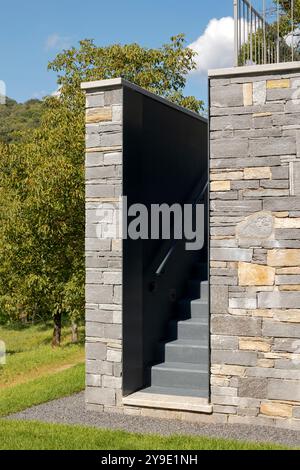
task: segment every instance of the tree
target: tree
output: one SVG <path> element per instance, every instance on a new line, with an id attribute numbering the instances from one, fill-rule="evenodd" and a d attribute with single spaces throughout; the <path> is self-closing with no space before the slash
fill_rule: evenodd
<path id="1" fill-rule="evenodd" d="M 197 112 L 201 111 L 203 103 L 194 97 L 185 97 L 183 92 L 188 73 L 195 68 L 194 52 L 184 46 L 184 36 L 180 35 L 171 38 L 171 42 L 158 49 L 146 49 L 136 44 L 96 47 L 92 40 L 81 41 L 79 49 L 72 48 L 58 55 L 48 67 L 58 73 L 59 96 L 46 99 L 43 105 L 43 114 L 39 128 L 23 134 L 21 139 L 13 145 L 1 145 L 0 150 L 0 220 L 0 310 L 8 313 L 10 318 L 17 319 L 21 316 L 31 318 L 54 318 L 53 345 L 60 345 L 62 317 L 66 316 L 72 323 L 73 341 L 77 340 L 77 324 L 84 314 L 84 146 L 84 95 L 79 87 L 82 81 L 117 77 L 121 76 L 149 90 Z"/>
<path id="2" fill-rule="evenodd" d="M 7 143 L 13 143 L 19 140 L 20 136 L 20 132 L 24 131 L 27 129 L 32 129 L 37 128 L 40 124 L 43 106 L 43 102 L 39 100 L 35 99 L 30 100 L 24 103 L 18 103 L 10 98 L 6 98 L 6 105 L 0 105 L 0 141 Z"/>

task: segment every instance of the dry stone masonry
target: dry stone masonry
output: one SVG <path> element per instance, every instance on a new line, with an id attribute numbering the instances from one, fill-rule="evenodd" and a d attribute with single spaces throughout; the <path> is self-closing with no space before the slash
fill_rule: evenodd
<path id="1" fill-rule="evenodd" d="M 121 403 L 122 395 L 122 364 L 121 344 L 122 338 L 122 319 L 121 295 L 122 273 L 122 246 L 120 240 L 107 238 L 99 234 L 99 207 L 105 209 L 108 223 L 114 214 L 114 207 L 118 207 L 119 197 L 121 193 L 122 177 L 122 90 L 121 85 L 101 88 L 93 87 L 87 88 L 86 93 L 86 394 L 87 408 L 94 411 L 111 410 Z"/>
<path id="2" fill-rule="evenodd" d="M 261 66 L 251 75 L 251 67 L 226 71 L 218 76 L 212 73 L 210 80 L 210 236 L 211 332 L 211 398 L 214 414 L 222 415 L 227 422 L 272 425 L 300 429 L 300 66 L 277 66 Z"/>

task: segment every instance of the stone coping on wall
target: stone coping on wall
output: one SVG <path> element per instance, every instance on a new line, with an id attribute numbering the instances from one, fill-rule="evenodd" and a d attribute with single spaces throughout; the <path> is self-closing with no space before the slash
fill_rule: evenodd
<path id="1" fill-rule="evenodd" d="M 165 104 L 169 107 L 171 107 L 182 112 L 202 121 L 207 122 L 207 119 L 199 114 L 185 108 L 176 104 L 139 86 L 132 83 L 120 77 L 118 78 L 101 80 L 86 82 L 81 83 L 81 89 L 86 91 L 90 93 L 94 90 L 102 91 L 112 89 L 116 87 L 127 87 L 132 89 L 142 94 L 158 101 Z"/>
<path id="2" fill-rule="evenodd" d="M 208 78 L 216 78 L 238 76 L 249 76 L 270 73 L 291 72 L 295 71 L 300 72 L 300 60 L 295 62 L 281 63 L 272 64 L 254 65 L 226 68 L 214 69 L 208 70 Z"/>

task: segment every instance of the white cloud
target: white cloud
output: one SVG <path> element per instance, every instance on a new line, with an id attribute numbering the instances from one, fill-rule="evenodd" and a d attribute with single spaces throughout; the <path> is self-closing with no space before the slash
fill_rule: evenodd
<path id="1" fill-rule="evenodd" d="M 71 44 L 71 41 L 69 37 L 58 35 L 60 34 L 54 33 L 50 35 L 49 35 L 46 40 L 45 47 L 46 50 L 60 50 L 69 48 Z"/>
<path id="2" fill-rule="evenodd" d="M 208 69 L 231 67 L 234 63 L 234 20 L 230 17 L 222 17 L 224 18 L 210 20 L 203 34 L 194 42 L 189 47 L 199 54 L 195 58 L 197 65 L 197 70 L 193 73 L 197 73 L 203 75 L 207 74 Z"/>

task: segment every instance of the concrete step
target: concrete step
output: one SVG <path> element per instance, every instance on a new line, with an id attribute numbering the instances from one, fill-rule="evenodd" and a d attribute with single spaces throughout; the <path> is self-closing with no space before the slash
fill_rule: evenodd
<path id="1" fill-rule="evenodd" d="M 193 318 L 197 318 L 207 320 L 209 315 L 208 312 L 208 299 L 199 299 L 201 298 L 195 299 L 185 298 L 178 302 L 178 317 L 184 319 Z"/>
<path id="2" fill-rule="evenodd" d="M 161 350 L 161 356 L 165 362 L 195 363 L 196 364 L 204 363 L 208 363 L 209 357 L 208 341 L 194 341 L 184 340 L 180 339 L 166 343 L 162 343 L 160 346 Z"/>
<path id="3" fill-rule="evenodd" d="M 202 319 L 201 320 L 192 318 L 194 319 L 190 319 L 181 321 L 171 321 L 169 324 L 169 333 L 168 337 L 173 340 L 177 339 L 184 340 L 194 340 L 198 341 L 207 340 L 209 336 L 209 331 L 208 320 Z"/>
<path id="4" fill-rule="evenodd" d="M 208 365 L 203 365 L 187 363 L 177 363 L 165 362 L 160 364 L 156 365 L 151 368 L 151 385 L 155 387 L 174 387 L 178 389 L 197 389 L 208 390 Z"/>
<path id="5" fill-rule="evenodd" d="M 158 395 L 176 396 L 191 397 L 208 398 L 208 390 L 206 387 L 202 388 L 200 387 L 195 389 L 191 389 L 172 387 L 163 387 L 151 386 L 143 390 L 139 393 Z"/>
<path id="6" fill-rule="evenodd" d="M 194 280 L 189 280 L 188 283 L 188 297 L 190 297 L 193 299 L 200 299 L 198 298 L 204 299 L 208 299 L 208 295 L 209 289 L 208 281 L 203 281 L 196 279 Z"/>

